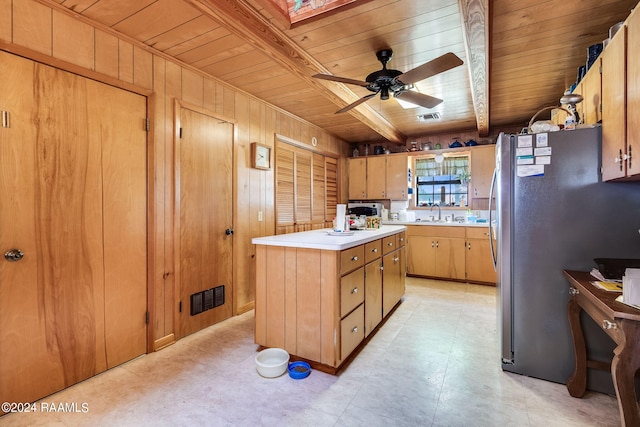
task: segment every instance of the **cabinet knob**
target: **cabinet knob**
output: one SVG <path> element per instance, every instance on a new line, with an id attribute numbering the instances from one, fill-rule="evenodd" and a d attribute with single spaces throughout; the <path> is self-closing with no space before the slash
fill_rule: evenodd
<path id="1" fill-rule="evenodd" d="M 569 290 L 569 294 L 572 295 L 577 295 L 579 294 L 579 290 L 573 287 L 570 287 Z"/>
<path id="2" fill-rule="evenodd" d="M 394 243 L 390 242 L 386 244 L 390 247 L 394 245 L 392 244 Z"/>
<path id="3" fill-rule="evenodd" d="M 618 327 L 616 323 L 608 320 L 603 320 L 603 328 L 606 329 L 617 329 Z"/>
<path id="4" fill-rule="evenodd" d="M 468 243 L 467 246 L 468 250 L 471 250 L 471 243 Z"/>
<path id="5" fill-rule="evenodd" d="M 353 294 L 359 293 L 358 292 L 358 288 L 356 287 L 352 289 L 351 292 Z"/>
<path id="6" fill-rule="evenodd" d="M 395 257 L 393 260 L 395 264 L 396 263 L 399 261 L 399 257 Z"/>
<path id="7" fill-rule="evenodd" d="M 432 248 L 435 247 L 435 243 L 436 242 L 432 241 L 432 246 L 431 244 Z"/>
<path id="8" fill-rule="evenodd" d="M 356 327 L 353 327 L 351 331 L 353 333 L 357 333 L 358 331 L 357 325 Z"/>
<path id="9" fill-rule="evenodd" d="M 377 253 L 378 251 L 378 249 L 376 248 L 374 248 L 370 251 L 373 253 Z"/>
<path id="10" fill-rule="evenodd" d="M 355 256 L 350 260 L 355 261 L 359 260 L 358 259 L 358 258 L 359 257 Z"/>

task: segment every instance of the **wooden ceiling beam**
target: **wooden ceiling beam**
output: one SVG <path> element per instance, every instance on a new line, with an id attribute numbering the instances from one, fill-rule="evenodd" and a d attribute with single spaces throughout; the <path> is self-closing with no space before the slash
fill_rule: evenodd
<path id="1" fill-rule="evenodd" d="M 313 87 L 338 106 L 343 106 L 351 103 L 360 98 L 343 84 L 316 79 L 310 76 L 317 73 L 330 74 L 328 70 L 311 56 L 301 49 L 282 32 L 273 26 L 247 3 L 243 0 L 183 0 L 188 4 L 200 11 L 272 58 L 287 70 Z M 407 137 L 397 129 L 377 112 L 366 104 L 362 104 L 347 112 L 383 137 L 393 143 L 404 145 Z"/>
<path id="2" fill-rule="evenodd" d="M 465 47 L 467 54 L 468 68 L 470 75 L 471 92 L 479 136 L 487 136 L 489 132 L 489 27 L 490 12 L 488 0 L 458 0 L 461 13 Z"/>

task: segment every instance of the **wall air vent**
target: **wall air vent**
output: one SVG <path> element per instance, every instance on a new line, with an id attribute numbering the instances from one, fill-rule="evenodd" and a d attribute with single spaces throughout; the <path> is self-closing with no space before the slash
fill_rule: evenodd
<path id="1" fill-rule="evenodd" d="M 190 297 L 191 306 L 190 311 L 191 316 L 195 315 L 222 305 L 225 303 L 224 292 L 224 284 L 219 286 L 193 294 Z"/>
<path id="2" fill-rule="evenodd" d="M 432 113 L 430 113 L 422 114 L 417 116 L 418 121 L 422 122 L 430 120 L 434 120 L 442 118 L 441 117 L 440 113 L 436 112 Z"/>

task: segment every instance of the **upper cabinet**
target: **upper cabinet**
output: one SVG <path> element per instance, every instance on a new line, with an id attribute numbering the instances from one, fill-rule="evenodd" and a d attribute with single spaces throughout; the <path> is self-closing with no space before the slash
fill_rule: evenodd
<path id="1" fill-rule="evenodd" d="M 610 180 L 626 177 L 626 163 L 625 159 L 627 151 L 626 142 L 626 26 L 623 26 L 612 39 L 601 55 L 602 63 L 602 115 L 603 119 L 602 128 L 602 137 L 603 141 L 602 152 L 602 164 L 603 180 Z"/>
<path id="2" fill-rule="evenodd" d="M 475 146 L 471 151 L 471 180 L 470 184 L 471 188 L 469 197 L 479 199 L 489 198 L 491 183 L 495 166 L 495 145 Z"/>
<path id="3" fill-rule="evenodd" d="M 406 152 L 396 154 L 352 158 L 348 158 L 348 184 L 350 200 L 378 200 L 382 199 L 407 200 L 408 176 L 408 156 Z"/>
<path id="4" fill-rule="evenodd" d="M 637 51 L 640 46 L 640 13 L 636 10 L 627 20 L 626 25 L 621 27 L 601 55 L 602 83 L 602 176 L 604 181 L 615 180 L 640 180 L 640 167 L 637 156 L 640 136 L 640 119 L 636 111 L 640 106 L 640 55 Z"/>
<path id="5" fill-rule="evenodd" d="M 640 8 L 636 8 L 628 19 L 627 36 L 627 111 L 626 115 L 627 125 L 627 149 L 626 176 L 636 179 L 640 179 L 640 163 L 638 163 L 640 151 L 640 116 L 638 113 L 640 106 Z"/>

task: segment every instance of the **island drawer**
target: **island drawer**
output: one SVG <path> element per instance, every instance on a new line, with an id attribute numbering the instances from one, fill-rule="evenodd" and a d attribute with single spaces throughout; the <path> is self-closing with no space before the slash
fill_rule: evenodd
<path id="1" fill-rule="evenodd" d="M 382 239 L 379 239 L 372 242 L 365 244 L 365 263 L 368 263 L 380 257 L 382 253 Z"/>
<path id="2" fill-rule="evenodd" d="M 364 304 L 361 304 L 359 307 L 341 321 L 341 359 L 343 360 L 364 340 Z"/>
<path id="3" fill-rule="evenodd" d="M 355 269 L 364 265 L 364 245 L 360 245 L 355 247 L 341 251 L 340 256 L 340 274 L 343 275 Z"/>
<path id="4" fill-rule="evenodd" d="M 386 254 L 396 249 L 397 247 L 397 234 L 394 234 L 394 235 L 383 238 L 383 253 Z"/>
<path id="5" fill-rule="evenodd" d="M 364 287 L 364 268 L 360 268 L 346 275 L 341 278 L 341 288 L 340 311 L 340 317 L 343 317 L 364 301 L 365 290 Z"/>

